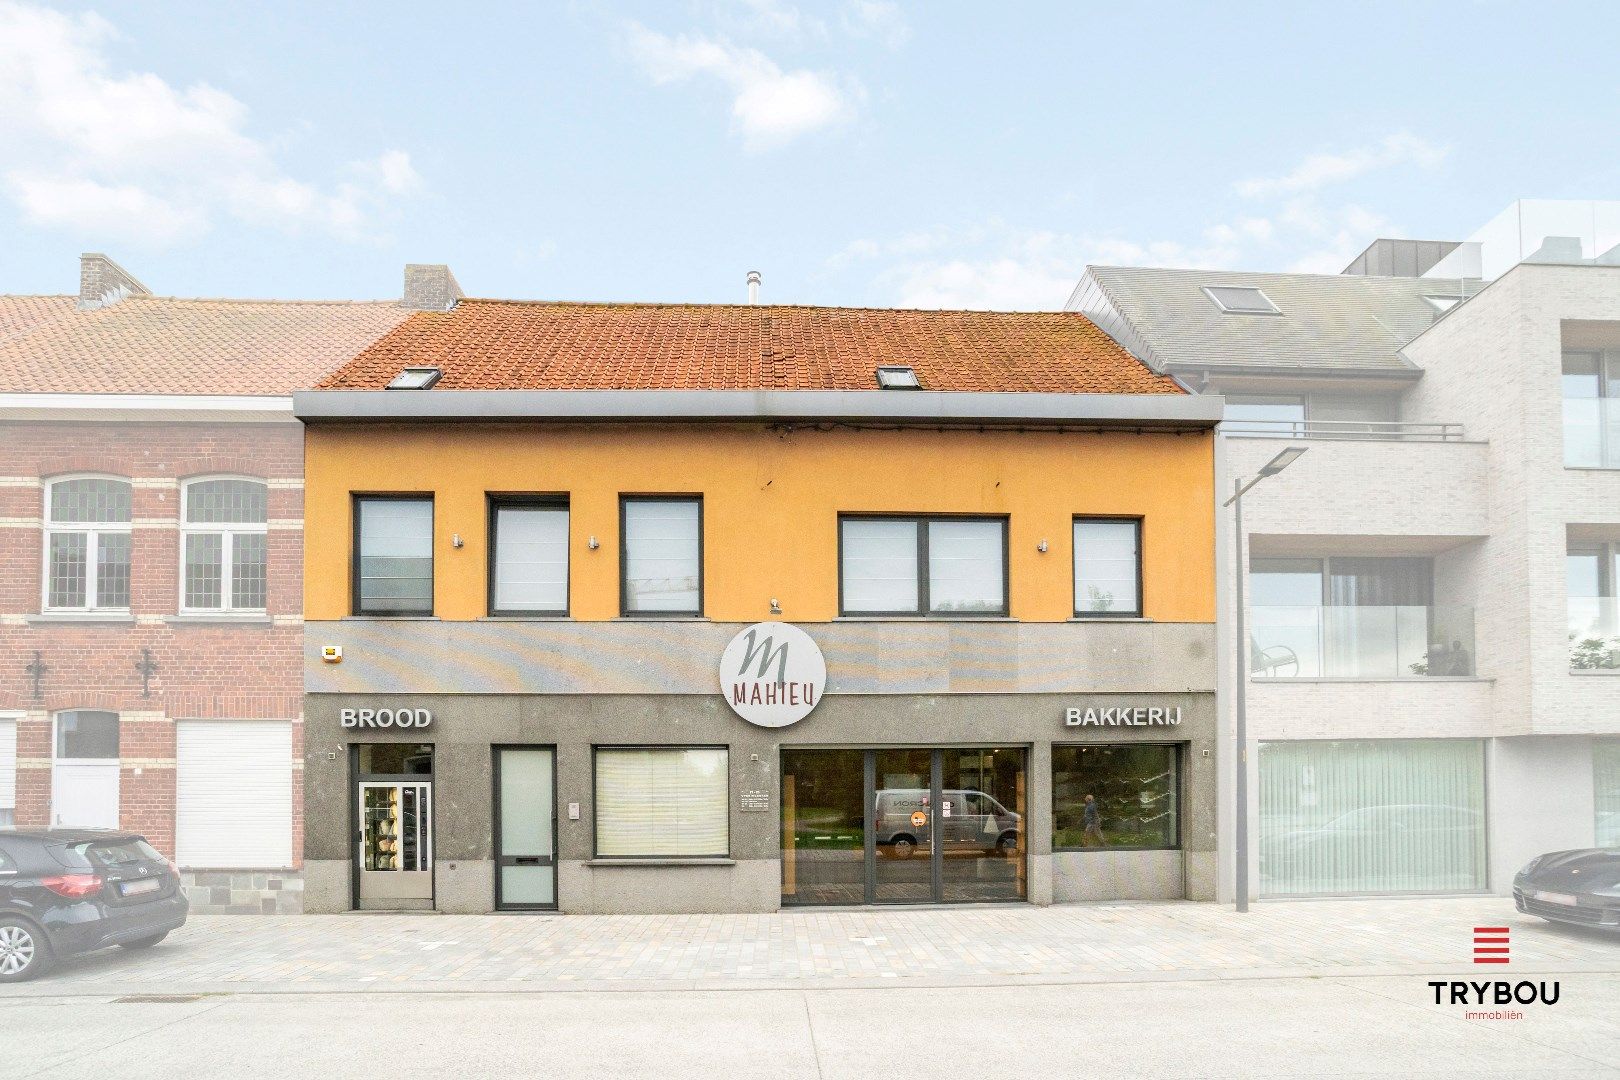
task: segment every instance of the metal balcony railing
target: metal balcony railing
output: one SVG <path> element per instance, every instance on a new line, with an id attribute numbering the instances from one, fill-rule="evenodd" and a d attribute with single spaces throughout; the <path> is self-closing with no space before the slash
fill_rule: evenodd
<path id="1" fill-rule="evenodd" d="M 1257 606 L 1251 609 L 1250 672 L 1255 678 L 1345 678 L 1381 679 L 1474 676 L 1474 609 L 1462 606 L 1323 606 Z"/>
<path id="2" fill-rule="evenodd" d="M 1365 441 L 1454 442 L 1464 439 L 1463 425 L 1459 423 L 1439 422 L 1389 422 L 1309 420 L 1301 421 L 1279 420 L 1231 420 L 1223 423 L 1220 429 L 1223 434 L 1249 437 Z"/>

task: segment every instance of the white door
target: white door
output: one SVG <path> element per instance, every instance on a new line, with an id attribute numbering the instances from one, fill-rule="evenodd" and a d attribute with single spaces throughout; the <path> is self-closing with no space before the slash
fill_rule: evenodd
<path id="1" fill-rule="evenodd" d="M 292 749 L 291 722 L 277 720 L 177 720 L 177 796 L 176 839 L 177 863 L 184 868 L 213 869 L 277 869 L 292 866 Z"/>
<path id="2" fill-rule="evenodd" d="M 117 829 L 119 821 L 119 760 L 120 720 L 117 713 L 99 710 L 71 710 L 58 713 L 53 718 L 53 763 L 51 824 L 57 826 Z"/>
<path id="3" fill-rule="evenodd" d="M 14 827 L 15 821 L 16 761 L 16 719 L 12 717 L 0 717 L 0 828 Z"/>
<path id="4" fill-rule="evenodd" d="M 88 763 L 57 760 L 54 767 L 52 795 L 52 822 L 53 826 L 117 829 L 119 816 L 119 767 L 117 763 Z"/>

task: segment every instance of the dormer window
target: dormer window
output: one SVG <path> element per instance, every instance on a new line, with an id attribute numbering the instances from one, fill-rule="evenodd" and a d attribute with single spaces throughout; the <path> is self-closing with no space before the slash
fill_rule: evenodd
<path id="1" fill-rule="evenodd" d="M 387 388 L 393 390 L 417 390 L 429 388 L 437 382 L 441 376 L 441 369 L 434 367 L 406 367 L 389 383 Z"/>
<path id="2" fill-rule="evenodd" d="M 1207 286 L 1202 289 L 1223 313 L 1236 314 L 1256 314 L 1273 315 L 1282 313 L 1258 287 L 1217 287 Z"/>
<path id="3" fill-rule="evenodd" d="M 1455 295 L 1426 295 L 1422 298 L 1438 313 L 1443 313 L 1447 312 L 1459 304 L 1463 298 Z"/>
<path id="4" fill-rule="evenodd" d="M 880 388 L 890 390 L 911 390 L 920 389 L 920 383 L 914 369 L 909 366 L 881 366 L 876 369 L 876 378 Z"/>

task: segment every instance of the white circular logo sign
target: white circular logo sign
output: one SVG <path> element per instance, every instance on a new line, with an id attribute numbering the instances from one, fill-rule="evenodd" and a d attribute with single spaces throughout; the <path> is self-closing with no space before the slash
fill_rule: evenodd
<path id="1" fill-rule="evenodd" d="M 719 670 L 721 691 L 728 704 L 743 720 L 761 727 L 778 728 L 793 724 L 808 715 L 820 700 L 826 681 L 826 662 L 817 644 L 801 629 L 781 622 L 764 622 L 745 628 L 734 637 L 722 653 Z"/>

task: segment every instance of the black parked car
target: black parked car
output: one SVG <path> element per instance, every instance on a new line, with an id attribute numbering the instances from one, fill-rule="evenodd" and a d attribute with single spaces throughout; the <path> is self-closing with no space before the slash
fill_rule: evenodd
<path id="1" fill-rule="evenodd" d="M 153 946 L 186 921 L 188 906 L 175 867 L 138 835 L 89 829 L 0 830 L 0 982 L 22 981 L 46 972 L 58 957 L 114 945 L 137 949 Z"/>
<path id="2" fill-rule="evenodd" d="M 1513 892 L 1517 909 L 1553 921 L 1620 931 L 1620 849 L 1591 848 L 1562 851 L 1541 855 L 1531 861 L 1515 876 Z"/>

